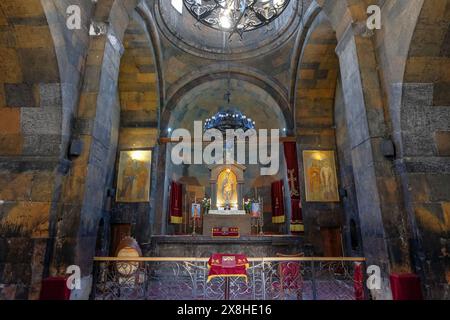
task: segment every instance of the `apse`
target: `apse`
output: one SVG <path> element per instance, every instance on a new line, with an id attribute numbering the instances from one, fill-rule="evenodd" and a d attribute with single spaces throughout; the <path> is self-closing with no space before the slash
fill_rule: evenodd
<path id="1" fill-rule="evenodd" d="M 255 129 L 279 129 L 283 131 L 286 127 L 286 121 L 279 105 L 269 93 L 260 87 L 252 83 L 243 80 L 223 78 L 212 81 L 206 81 L 197 86 L 186 93 L 177 101 L 170 113 L 170 118 L 167 124 L 163 124 L 162 128 L 169 129 L 184 128 L 193 131 L 193 127 L 194 121 L 204 121 L 213 116 L 220 111 L 225 111 L 229 109 L 239 111 L 252 119 L 255 123 Z"/>

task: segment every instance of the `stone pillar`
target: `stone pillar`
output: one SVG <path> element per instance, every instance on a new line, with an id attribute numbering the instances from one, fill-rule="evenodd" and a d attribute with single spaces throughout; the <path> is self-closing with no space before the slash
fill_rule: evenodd
<path id="1" fill-rule="evenodd" d="M 152 194 L 155 194 L 155 204 L 152 209 L 153 214 L 152 215 L 154 223 L 153 224 L 153 230 L 152 234 L 157 235 L 162 235 L 166 233 L 166 229 L 168 221 L 168 202 L 170 197 L 168 187 L 168 180 L 166 167 L 167 165 L 167 153 L 169 148 L 167 144 L 159 144 L 157 148 L 158 149 L 156 171 L 154 175 L 156 176 L 155 180 L 154 187 L 152 187 Z"/>
<path id="2" fill-rule="evenodd" d="M 103 213 L 109 174 L 114 168 L 118 138 L 118 131 L 120 115 L 119 104 L 117 100 L 117 83 L 120 61 L 123 50 L 121 42 L 115 35 L 111 28 L 107 34 L 98 35 L 91 38 L 83 84 L 77 113 L 75 121 L 74 137 L 84 142 L 81 156 L 73 160 L 72 166 L 64 183 L 61 209 L 57 221 L 61 221 L 58 227 L 54 258 L 52 262 L 52 274 L 64 274 L 66 266 L 74 264 L 80 266 L 82 271 L 82 290 L 73 290 L 71 299 L 88 299 L 90 290 L 92 278 L 92 257 L 94 256 L 98 225 Z"/>
<path id="3" fill-rule="evenodd" d="M 363 243 L 363 249 L 368 265 L 375 264 L 381 268 L 382 276 L 382 288 L 372 292 L 375 298 L 384 299 L 391 299 L 389 275 L 397 266 L 409 266 L 408 247 L 403 240 L 408 238 L 402 224 L 402 213 L 398 194 L 400 194 L 395 178 L 392 173 L 392 163 L 381 155 L 380 146 L 387 132 L 376 60 L 372 40 L 362 35 L 353 24 L 349 26 L 339 41 L 336 51 L 339 57 L 345 106 L 345 115 L 350 139 L 352 160 Z M 388 252 L 395 252 L 395 256 L 390 256 Z"/>

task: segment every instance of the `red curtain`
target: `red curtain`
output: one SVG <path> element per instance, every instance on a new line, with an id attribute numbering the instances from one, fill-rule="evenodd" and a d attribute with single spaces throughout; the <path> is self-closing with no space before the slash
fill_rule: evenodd
<path id="1" fill-rule="evenodd" d="M 271 184 L 272 209 L 272 222 L 275 224 L 280 224 L 285 223 L 284 199 L 283 194 L 283 181 L 276 181 Z"/>
<path id="2" fill-rule="evenodd" d="M 183 223 L 182 202 L 182 185 L 174 181 L 171 183 L 170 202 L 170 223 L 177 224 L 181 224 Z"/>
<path id="3" fill-rule="evenodd" d="M 286 161 L 288 178 L 290 192 L 291 204 L 291 224 L 290 229 L 292 233 L 300 233 L 304 232 L 303 218 L 302 213 L 300 191 L 299 176 L 299 172 L 297 158 L 297 149 L 296 142 L 287 141 L 289 142 L 284 142 L 284 149 Z"/>

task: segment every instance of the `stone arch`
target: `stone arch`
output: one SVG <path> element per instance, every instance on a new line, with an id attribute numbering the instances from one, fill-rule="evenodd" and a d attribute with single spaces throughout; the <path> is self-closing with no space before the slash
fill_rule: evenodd
<path id="1" fill-rule="evenodd" d="M 182 122 L 183 128 L 192 129 L 193 120 L 202 120 L 213 115 L 228 104 L 223 97 L 229 83 L 231 92 L 239 92 L 240 94 L 231 96 L 231 107 L 242 107 L 241 111 L 252 117 L 258 117 L 266 124 L 270 123 L 267 128 L 280 128 L 285 127 L 292 131 L 293 125 L 291 111 L 285 98 L 278 88 L 255 72 L 249 72 L 249 68 L 227 65 L 227 69 L 221 66 L 211 72 L 199 72 L 184 78 L 177 83 L 177 89 L 170 92 L 161 119 L 161 137 L 169 136 L 168 126 L 174 124 L 176 129 Z M 165 191 L 158 194 L 157 207 L 153 211 L 154 219 L 154 234 L 165 234 L 172 229 L 166 224 L 167 200 L 167 188 L 162 186 L 168 186 L 169 180 L 179 178 L 183 173 L 175 170 L 170 166 L 169 153 L 170 147 L 166 144 L 161 144 L 159 152 L 158 163 L 159 173 L 155 184 L 159 189 Z M 191 101 L 198 101 L 197 97 L 215 102 L 211 104 L 205 103 L 196 104 Z M 232 97 L 242 95 L 246 97 L 237 101 Z M 210 179 L 202 171 L 200 179 Z M 277 118 L 282 119 L 278 122 L 270 120 Z M 251 101 L 256 102 L 257 105 L 252 105 Z M 255 118 L 258 127 L 259 119 Z M 265 105 L 259 105 L 258 101 Z"/>
<path id="2" fill-rule="evenodd" d="M 394 135 L 398 151 L 397 157 L 402 158 L 408 156 L 450 156 L 450 146 L 446 141 L 450 139 L 450 128 L 449 124 L 450 114 L 449 109 L 442 106 L 450 106 L 450 100 L 448 94 L 450 87 L 450 76 L 448 72 L 450 65 L 450 24 L 449 19 L 450 1 L 424 1 L 416 9 L 418 15 L 414 25 L 411 25 L 411 37 L 409 45 L 404 53 L 404 70 L 401 79 L 398 84 L 394 85 L 394 91 L 397 96 L 392 104 L 393 122 Z"/>
<path id="3" fill-rule="evenodd" d="M 295 74 L 293 81 L 291 101 L 294 107 L 293 113 L 295 118 L 295 134 L 297 141 L 299 156 L 300 168 L 303 169 L 303 161 L 301 157 L 303 151 L 312 149 L 337 150 L 334 113 L 336 88 L 339 69 L 339 61 L 335 51 L 337 44 L 336 34 L 330 21 L 323 11 L 316 5 L 312 5 L 306 20 L 304 28 L 297 39 L 298 51 Z M 322 204 L 311 203 L 305 201 L 305 189 L 301 188 L 304 212 L 305 236 L 312 245 L 319 250 L 322 246 L 321 234 L 315 231 L 319 228 L 324 228 L 334 226 L 342 227 L 341 216 L 342 209 L 340 203 Z M 304 181 L 304 170 L 300 170 L 300 180 Z"/>
<path id="4" fill-rule="evenodd" d="M 163 112 L 161 116 L 161 129 L 164 130 L 168 123 L 172 112 L 178 104 L 181 98 L 187 93 L 198 86 L 209 81 L 229 79 L 245 82 L 247 82 L 258 87 L 269 95 L 277 104 L 281 110 L 286 122 L 286 126 L 288 130 L 293 130 L 294 125 L 293 122 L 291 110 L 282 90 L 277 84 L 268 80 L 262 76 L 248 68 L 232 65 L 227 65 L 227 68 L 220 67 L 215 70 L 208 72 L 200 72 L 197 74 L 190 75 L 181 79 L 177 82 L 176 89 L 171 91 L 169 95 Z"/>
<path id="5" fill-rule="evenodd" d="M 423 1 L 413 32 L 406 62 L 403 82 L 408 83 L 433 83 L 438 86 L 447 86 L 450 81 L 450 76 L 447 71 L 450 66 L 450 23 L 449 21 L 450 1 Z M 442 92 L 436 90 L 433 97 L 434 105 L 450 105 L 449 101 L 442 101 L 443 97 Z"/>
<path id="6" fill-rule="evenodd" d="M 450 1 L 418 1 L 409 8 L 412 17 L 409 21 L 407 43 L 399 52 L 398 59 L 401 67 L 387 80 L 390 85 L 390 108 L 393 136 L 396 148 L 396 165 L 404 196 L 404 202 L 411 227 L 411 238 L 412 254 L 415 270 L 422 278 L 426 297 L 431 299 L 438 298 L 448 295 L 448 269 L 442 259 L 438 258 L 448 247 L 449 239 L 448 235 L 449 227 L 442 218 L 449 214 L 450 194 L 441 190 L 449 190 L 450 172 L 450 113 L 450 100 L 448 94 L 450 87 L 450 75 L 448 71 L 450 67 Z"/>
<path id="7" fill-rule="evenodd" d="M 60 75 L 54 43 L 44 8 L 38 0 L 18 1 L 3 1 L 0 6 L 0 23 L 2 30 L 0 77 L 1 136 L 0 141 L 0 154 L 8 156 L 19 156 L 24 155 L 33 156 L 47 154 L 59 155 L 59 143 L 61 132 L 61 116 L 62 110 L 59 102 L 61 94 L 59 89 Z"/>
<path id="8" fill-rule="evenodd" d="M 167 127 L 174 129 L 179 127 L 193 130 L 193 121 L 200 121 L 212 116 L 220 110 L 226 109 L 228 104 L 226 100 L 225 94 L 228 90 L 231 94 L 230 108 L 237 108 L 251 118 L 256 121 L 256 129 L 283 129 L 288 127 L 287 121 L 284 117 L 283 111 L 278 102 L 271 94 L 256 84 L 245 79 L 237 78 L 218 77 L 220 78 L 211 78 L 207 81 L 199 83 L 188 90 L 176 100 L 175 104 L 169 109 L 165 109 L 163 128 L 167 129 Z M 278 122 L 273 119 L 280 119 Z"/>
<path id="9" fill-rule="evenodd" d="M 18 242 L 26 245 L 20 249 L 33 253 L 28 262 L 33 271 L 30 278 L 24 278 L 21 284 L 10 283 L 11 291 L 16 294 L 15 299 L 35 299 L 39 296 L 40 279 L 48 273 L 48 260 L 49 248 L 48 241 L 52 236 L 52 221 L 60 192 L 62 164 L 66 156 L 71 127 L 71 120 L 76 100 L 82 66 L 84 45 L 82 33 L 88 29 L 83 23 L 83 31 L 71 32 L 60 25 L 65 26 L 66 7 L 59 5 L 53 0 L 37 0 L 11 1 L 7 0 L 0 3 L 0 54 L 2 62 L 0 69 L 0 155 L 5 159 L 0 161 L 0 177 L 1 183 L 0 198 L 7 202 L 0 224 L 0 228 L 20 230 L 14 234 L 1 232 L 2 236 L 10 237 L 8 248 L 0 248 L 2 252 L 16 251 Z M 67 55 L 68 42 L 79 49 L 71 55 Z M 84 12 L 89 12 L 90 5 L 83 7 Z M 14 262 L 5 261 L 14 270 Z"/>
<path id="10" fill-rule="evenodd" d="M 147 203 L 114 203 L 114 219 L 131 223 L 130 219 L 140 219 L 132 231 L 139 242 L 146 242 L 151 234 L 151 216 L 155 206 L 156 182 L 157 162 L 159 146 L 158 141 L 161 107 L 163 103 L 165 94 L 160 63 L 161 54 L 159 50 L 159 42 L 152 17 L 146 5 L 142 2 L 132 14 L 123 38 L 123 54 L 120 60 L 120 67 L 118 77 L 118 85 L 120 112 L 120 119 L 118 143 L 118 153 L 123 150 L 140 149 L 152 149 L 151 201 Z M 112 171 L 117 172 L 118 162 Z"/>
<path id="11" fill-rule="evenodd" d="M 163 100 L 163 93 L 161 77 L 161 72 L 150 34 L 149 34 L 147 26 L 141 15 L 136 10 L 124 35 L 123 46 L 124 44 L 124 53 L 121 59 L 118 83 L 119 96 L 121 113 L 120 117 L 121 129 L 120 135 L 132 135 L 137 138 L 136 132 L 132 132 L 141 129 L 152 132 L 147 132 L 147 137 L 152 134 L 155 136 L 151 139 L 154 143 L 159 126 L 159 122 L 160 106 Z M 120 137 L 126 139 L 130 137 Z"/>
<path id="12" fill-rule="evenodd" d="M 334 125 L 333 114 L 334 100 L 338 75 L 339 63 L 335 50 L 337 43 L 336 36 L 331 24 L 323 13 L 317 16 L 312 24 L 309 28 L 301 54 L 297 71 L 296 88 L 294 101 L 295 105 L 294 111 L 297 130 L 303 131 L 315 128 L 330 128 Z"/>

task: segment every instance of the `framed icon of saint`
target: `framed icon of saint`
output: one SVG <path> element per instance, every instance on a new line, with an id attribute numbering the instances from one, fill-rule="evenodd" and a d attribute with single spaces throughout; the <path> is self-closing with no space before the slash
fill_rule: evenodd
<path id="1" fill-rule="evenodd" d="M 151 172 L 152 150 L 130 150 L 128 151 L 121 151 L 119 160 L 117 184 L 116 201 L 119 202 L 135 203 L 142 202 L 149 202 L 150 198 L 150 182 Z"/>
<path id="2" fill-rule="evenodd" d="M 306 201 L 311 202 L 339 202 L 340 200 L 339 196 L 337 175 L 336 170 L 335 155 L 334 151 L 312 150 L 303 151 L 303 160 L 305 181 Z"/>

